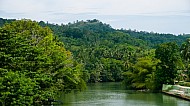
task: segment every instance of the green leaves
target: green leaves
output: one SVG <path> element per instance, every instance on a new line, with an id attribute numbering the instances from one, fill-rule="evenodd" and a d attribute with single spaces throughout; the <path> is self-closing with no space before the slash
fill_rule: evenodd
<path id="1" fill-rule="evenodd" d="M 32 79 L 28 78 L 25 77 L 25 74 L 22 74 L 17 71 L 17 72 L 10 71 L 5 73 L 4 74 L 0 81 L 1 87 L 0 89 L 1 93 L 1 98 L 2 104 L 7 105 L 25 105 L 32 104 L 33 102 L 33 97 L 34 97 L 36 92 L 35 91 L 36 84 L 34 80 L 33 82 Z"/>
<path id="2" fill-rule="evenodd" d="M 177 74 L 177 69 L 181 67 L 182 67 L 182 61 L 180 55 L 179 49 L 177 44 L 173 42 L 168 42 L 170 43 L 166 43 L 159 45 L 155 52 L 155 57 L 161 60 L 161 61 L 157 66 L 157 70 L 155 74 L 156 76 L 156 83 L 158 88 L 156 89 L 161 89 L 163 83 L 164 84 L 174 84 L 174 79 L 176 78 Z"/>
<path id="3" fill-rule="evenodd" d="M 132 88 L 130 87 L 137 89 L 147 89 L 154 90 L 154 79 L 155 81 L 154 76 L 155 76 L 154 74 L 156 70 L 156 66 L 160 61 L 157 59 L 156 59 L 153 57 L 146 56 L 146 57 L 139 58 L 137 62 L 133 67 L 133 69 L 123 73 L 124 77 L 124 82 L 128 88 Z"/>
<path id="4" fill-rule="evenodd" d="M 44 28 L 40 27 L 37 23 L 30 20 L 20 20 L 4 26 L 0 29 L 0 71 L 2 76 L 0 79 L 1 91 L 0 93 L 2 105 L 35 105 L 36 103 L 40 103 L 48 98 L 56 98 L 56 96 L 59 91 L 63 91 L 67 89 L 83 89 L 85 86 L 84 82 L 81 77 L 82 75 L 82 68 L 76 61 L 75 63 L 71 53 L 63 47 L 63 43 L 59 42 L 53 35 L 49 28 Z"/>

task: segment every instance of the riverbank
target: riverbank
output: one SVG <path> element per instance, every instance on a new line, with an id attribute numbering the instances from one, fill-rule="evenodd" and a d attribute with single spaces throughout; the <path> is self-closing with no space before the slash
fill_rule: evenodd
<path id="1" fill-rule="evenodd" d="M 163 93 L 169 95 L 179 98 L 190 101 L 190 87 L 183 86 L 177 85 L 168 85 L 164 84 L 162 90 Z"/>

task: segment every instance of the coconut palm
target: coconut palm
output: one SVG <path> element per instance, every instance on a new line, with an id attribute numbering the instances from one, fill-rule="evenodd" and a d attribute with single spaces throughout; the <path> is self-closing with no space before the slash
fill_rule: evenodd
<path id="1" fill-rule="evenodd" d="M 181 55 L 184 60 L 185 66 L 186 69 L 185 69 L 189 77 L 190 75 L 188 68 L 189 69 L 190 53 L 190 38 L 186 39 L 186 41 L 182 44 L 181 49 Z"/>

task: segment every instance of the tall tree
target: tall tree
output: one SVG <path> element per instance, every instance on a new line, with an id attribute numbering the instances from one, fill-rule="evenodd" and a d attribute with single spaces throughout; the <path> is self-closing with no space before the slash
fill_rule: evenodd
<path id="1" fill-rule="evenodd" d="M 168 43 L 164 43 L 158 46 L 155 52 L 155 56 L 158 60 L 159 58 L 161 62 L 157 65 L 157 69 L 155 73 L 155 78 L 156 76 L 155 81 L 156 79 L 157 89 L 161 90 L 160 89 L 162 88 L 162 84 L 174 84 L 174 79 L 176 78 L 177 74 L 177 69 L 181 67 L 182 66 L 182 62 L 181 59 L 178 45 L 174 42 L 170 42 Z"/>
<path id="2" fill-rule="evenodd" d="M 145 56 L 145 57 L 138 58 L 137 63 L 132 66 L 132 69 L 128 70 L 128 71 L 123 73 L 124 77 L 124 82 L 127 88 L 140 89 L 147 89 L 154 90 L 155 86 L 154 84 L 155 78 L 154 78 L 155 76 L 156 66 L 160 61 L 152 56 L 154 56 L 154 53 L 153 51 L 152 53 L 153 55 L 149 54 L 149 56 Z"/>
<path id="3" fill-rule="evenodd" d="M 188 70 L 189 66 L 188 68 L 189 64 L 188 66 L 190 59 L 190 38 L 186 39 L 186 40 L 182 45 L 180 51 L 181 49 L 181 54 L 183 59 L 185 63 L 186 70 Z"/>
<path id="4" fill-rule="evenodd" d="M 85 85 L 85 84 L 82 78 L 82 65 L 77 63 L 73 58 L 71 52 L 66 50 L 63 45 L 63 43 L 58 41 L 53 35 L 52 31 L 48 28 L 44 28 L 40 27 L 37 23 L 30 20 L 20 20 L 4 26 L 0 29 L 0 90 L 0 99 L 1 105 L 5 106 L 16 105 L 35 105 L 41 101 L 45 100 L 48 98 L 55 98 L 59 91 L 65 91 L 75 89 L 82 89 Z"/>

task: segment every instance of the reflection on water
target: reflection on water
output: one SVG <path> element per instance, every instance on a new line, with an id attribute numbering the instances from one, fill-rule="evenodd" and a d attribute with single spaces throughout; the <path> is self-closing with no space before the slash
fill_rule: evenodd
<path id="1" fill-rule="evenodd" d="M 64 105 L 62 106 L 190 106 L 190 102 L 184 100 L 159 93 L 147 93 L 132 91 L 128 90 L 124 90 L 120 83 L 98 83 L 94 84 L 90 84 L 88 85 L 88 89 L 82 92 L 74 92 L 74 91 L 68 94 L 63 94 L 60 99 L 64 102 Z"/>

